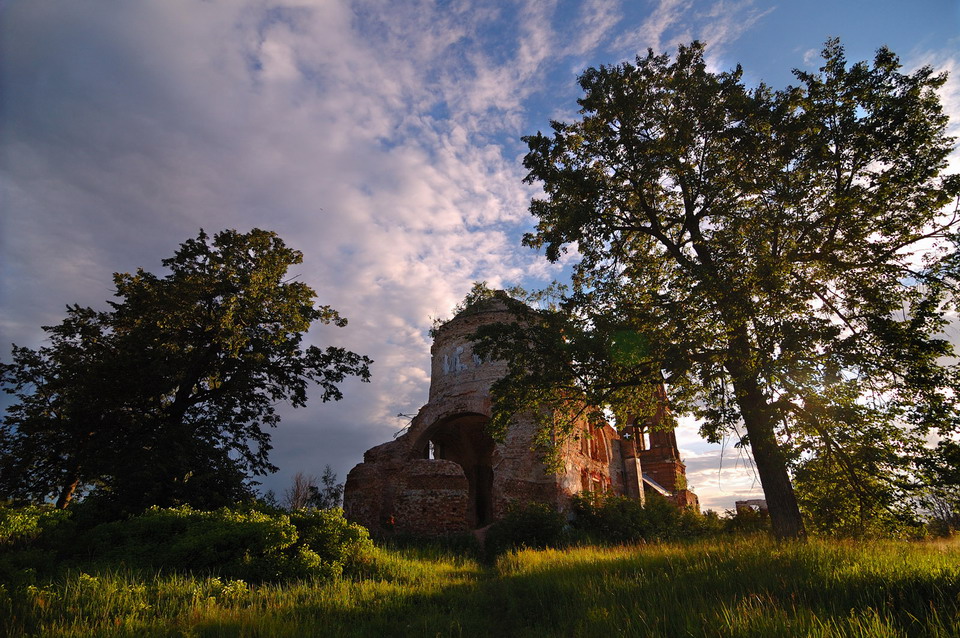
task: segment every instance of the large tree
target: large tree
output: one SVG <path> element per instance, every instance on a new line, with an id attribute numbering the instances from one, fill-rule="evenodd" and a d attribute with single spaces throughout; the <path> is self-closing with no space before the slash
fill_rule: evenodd
<path id="1" fill-rule="evenodd" d="M 722 73 L 708 71 L 701 43 L 680 47 L 676 56 L 648 54 L 631 63 L 587 69 L 581 76 L 580 119 L 570 123 L 552 122 L 552 133 L 525 137 L 530 149 L 525 159 L 529 182 L 542 184 L 546 195 L 530 204 L 539 226 L 523 240 L 557 262 L 569 248 L 577 253 L 572 289 L 555 312 L 524 311 L 524 321 L 485 335 L 487 353 L 510 361 L 510 374 L 494 388 L 496 409 L 503 417 L 543 400 L 568 400 L 607 407 L 622 415 L 640 410 L 656 384 L 667 383 L 674 410 L 699 416 L 703 434 L 712 441 L 732 431 L 751 449 L 778 538 L 801 537 L 805 532 L 790 478 L 790 466 L 819 448 L 841 453 L 839 432 L 876 430 L 903 453 L 933 428 L 943 432 L 956 430 L 957 373 L 945 358 L 953 349 L 940 337 L 955 285 L 958 176 L 942 176 L 952 145 L 936 91 L 946 79 L 926 67 L 905 75 L 895 54 L 881 48 L 872 63 L 847 64 L 840 42 L 829 41 L 818 73 L 795 71 L 797 85 L 782 90 L 744 85 L 740 68 Z"/>
<path id="2" fill-rule="evenodd" d="M 117 299 L 103 312 L 71 305 L 62 324 L 44 327 L 50 342 L 36 350 L 13 346 L 12 363 L 0 365 L 4 389 L 16 398 L 0 426 L 0 493 L 7 497 L 40 500 L 52 497 L 64 508 L 79 490 L 92 489 L 128 508 L 181 502 L 217 506 L 245 493 L 247 477 L 276 470 L 269 461 L 270 428 L 280 421 L 274 406 L 283 401 L 303 407 L 311 381 L 320 384 L 324 401 L 342 398 L 338 386 L 349 374 L 368 380 L 370 359 L 341 348 L 302 347 L 303 336 L 313 322 L 347 324 L 330 306 L 315 306 L 313 289 L 288 277 L 287 268 L 302 261 L 301 253 L 286 246 L 275 233 L 257 229 L 245 234 L 227 230 L 210 237 L 203 232 L 182 244 L 173 257 L 162 262 L 168 272 L 160 277 L 144 270 L 114 275 Z"/>

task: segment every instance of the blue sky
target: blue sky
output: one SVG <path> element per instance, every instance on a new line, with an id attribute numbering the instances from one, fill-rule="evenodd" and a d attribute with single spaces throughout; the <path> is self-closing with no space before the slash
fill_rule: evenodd
<path id="1" fill-rule="evenodd" d="M 376 359 L 373 384 L 347 383 L 345 401 L 288 411 L 274 436 L 273 460 L 282 470 L 264 483 L 281 492 L 297 470 L 319 474 L 329 462 L 342 479 L 367 448 L 389 439 L 427 398 L 431 320 L 447 314 L 475 280 L 540 287 L 564 272 L 518 242 L 533 223 L 526 206 L 538 188 L 523 184 L 521 136 L 546 128 L 549 120 L 576 116 L 577 76 L 586 66 L 620 63 L 651 47 L 660 53 L 697 38 L 707 42 L 710 64 L 719 71 L 742 63 L 747 81 L 786 86 L 792 68 L 815 69 L 825 38 L 840 36 L 851 60 L 868 59 L 881 44 L 897 52 L 908 69 L 927 63 L 954 74 L 942 95 L 955 127 L 960 123 L 960 8 L 956 0 L 763 2 L 687 0 L 551 2 L 178 0 L 133 3 L 116 0 L 7 0 L 0 13 L 0 344 L 40 345 L 40 325 L 58 323 L 68 302 L 104 308 L 114 271 L 152 270 L 197 230 L 271 228 L 306 256 L 297 274 L 351 321 L 347 328 L 311 330 L 312 342 L 342 344 Z M 738 450 L 704 444 L 689 423 L 679 434 L 691 482 L 707 507 L 729 509 L 736 498 L 759 495 L 759 487 Z"/>

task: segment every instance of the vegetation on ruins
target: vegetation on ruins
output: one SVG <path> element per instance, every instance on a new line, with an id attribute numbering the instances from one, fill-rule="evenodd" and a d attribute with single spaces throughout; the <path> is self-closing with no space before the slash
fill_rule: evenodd
<path id="1" fill-rule="evenodd" d="M 116 297 L 107 312 L 73 305 L 60 325 L 44 327 L 49 342 L 37 349 L 13 346 L 12 362 L 0 364 L 0 381 L 14 400 L 0 426 L 0 494 L 9 499 L 40 502 L 52 497 L 62 509 L 79 493 L 86 492 L 119 511 L 139 511 L 150 505 L 188 504 L 209 509 L 233 504 L 250 496 L 249 477 L 275 470 L 269 461 L 270 429 L 280 422 L 275 407 L 280 401 L 303 407 L 310 383 L 320 384 L 323 401 L 341 399 L 338 384 L 351 375 L 368 381 L 370 360 L 340 347 L 302 346 L 303 335 L 314 322 L 343 326 L 347 323 L 332 307 L 314 305 L 315 291 L 287 276 L 288 268 L 303 261 L 301 253 L 286 246 L 276 233 L 255 229 L 247 233 L 227 230 L 210 237 L 202 231 L 162 262 L 168 273 L 160 277 L 144 270 L 114 274 Z"/>
<path id="2" fill-rule="evenodd" d="M 572 290 L 559 297 L 554 310 L 535 310 L 516 302 L 517 324 L 480 330 L 482 355 L 508 361 L 509 374 L 494 386 L 494 428 L 505 426 L 512 414 L 544 405 L 601 406 L 618 417 L 643 416 L 653 408 L 653 387 L 666 383 L 673 412 L 697 416 L 709 441 L 731 434 L 751 449 L 777 538 L 804 537 L 805 530 L 790 471 L 797 472 L 808 500 L 827 489 L 848 497 L 833 512 L 847 511 L 854 519 L 836 522 L 839 528 L 857 529 L 883 510 L 897 518 L 896 505 L 914 494 L 928 437 L 957 434 L 960 380 L 952 346 L 940 334 L 956 304 L 959 176 L 942 174 L 953 147 L 937 92 L 946 78 L 927 67 L 905 74 L 896 55 L 882 47 L 871 62 L 848 63 L 838 40 L 827 42 L 819 72 L 795 71 L 796 87 L 746 87 L 740 67 L 724 73 L 708 71 L 701 43 L 680 47 L 676 56 L 649 54 L 631 63 L 587 69 L 581 76 L 580 118 L 570 123 L 551 122 L 552 132 L 527 137 L 527 182 L 543 184 L 545 195 L 530 204 L 539 226 L 523 240 L 555 263 L 574 251 Z M 541 443 L 549 449 L 571 433 L 572 422 L 543 421 Z"/>

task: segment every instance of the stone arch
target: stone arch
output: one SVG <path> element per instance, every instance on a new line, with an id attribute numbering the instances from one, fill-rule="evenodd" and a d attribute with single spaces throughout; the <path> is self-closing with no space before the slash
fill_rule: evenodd
<path id="1" fill-rule="evenodd" d="M 493 467 L 496 444 L 487 431 L 488 415 L 476 412 L 457 412 L 435 421 L 421 432 L 412 449 L 415 456 L 422 459 L 430 458 L 431 447 L 433 460 L 452 461 L 461 467 L 468 483 L 467 507 L 467 523 L 472 528 L 480 528 L 493 521 Z"/>

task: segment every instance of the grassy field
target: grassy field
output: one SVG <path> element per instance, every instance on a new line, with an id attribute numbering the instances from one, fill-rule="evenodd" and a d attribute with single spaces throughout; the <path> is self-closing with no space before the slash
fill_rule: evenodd
<path id="1" fill-rule="evenodd" d="M 46 586 L 4 586 L 0 591 L 0 634 L 7 636 L 532 636 L 861 636 L 960 636 L 960 541 L 919 543 L 891 542 L 850 543 L 815 541 L 802 545 L 778 545 L 760 538 L 608 548 L 587 547 L 567 550 L 523 551 L 502 556 L 495 565 L 481 565 L 474 560 L 430 550 L 379 550 L 375 563 L 363 579 L 250 586 L 242 581 L 167 575 L 145 578 L 131 572 L 71 573 Z"/>

